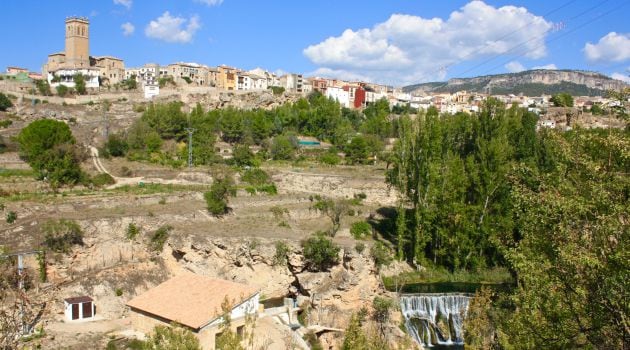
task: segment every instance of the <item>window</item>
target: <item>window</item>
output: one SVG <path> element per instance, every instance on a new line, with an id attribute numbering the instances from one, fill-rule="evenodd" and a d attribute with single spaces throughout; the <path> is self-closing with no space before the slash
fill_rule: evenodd
<path id="1" fill-rule="evenodd" d="M 238 337 L 242 339 L 244 336 L 244 325 L 242 326 L 237 327 L 236 332 L 238 336 Z"/>

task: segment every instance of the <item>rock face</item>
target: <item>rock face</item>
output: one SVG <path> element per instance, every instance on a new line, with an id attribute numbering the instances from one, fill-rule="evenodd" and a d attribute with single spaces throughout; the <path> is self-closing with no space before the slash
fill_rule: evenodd
<path id="1" fill-rule="evenodd" d="M 572 70 L 530 70 L 523 72 L 483 76 L 471 78 L 454 78 L 449 80 L 446 84 L 442 83 L 430 83 L 413 85 L 402 88 L 408 92 L 433 92 L 467 90 L 471 91 L 484 92 L 494 89 L 505 90 L 528 84 L 541 84 L 550 86 L 549 89 L 552 90 L 552 85 L 558 85 L 564 83 L 570 83 L 580 85 L 587 89 L 594 89 L 603 93 L 607 90 L 613 89 L 617 90 L 628 85 L 623 82 L 595 72 Z"/>

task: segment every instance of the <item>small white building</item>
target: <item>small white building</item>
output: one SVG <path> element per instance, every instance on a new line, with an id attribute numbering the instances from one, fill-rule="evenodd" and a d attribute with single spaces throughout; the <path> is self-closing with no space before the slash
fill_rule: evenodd
<path id="1" fill-rule="evenodd" d="M 147 99 L 151 99 L 154 97 L 159 95 L 159 91 L 160 89 L 158 84 L 156 83 L 144 83 L 143 86 L 144 98 Z"/>
<path id="2" fill-rule="evenodd" d="M 49 71 L 47 74 L 47 81 L 49 82 L 50 86 L 54 88 L 60 85 L 64 85 L 68 87 L 74 88 L 75 84 L 74 79 L 75 75 L 80 74 L 84 76 L 86 88 L 99 88 L 99 82 L 100 70 L 97 68 L 61 68 L 55 71 Z"/>
<path id="3" fill-rule="evenodd" d="M 342 107 L 350 108 L 350 99 L 349 92 L 343 89 L 344 88 L 334 87 L 330 87 L 326 89 L 326 97 L 335 100 L 339 102 Z"/>
<path id="4" fill-rule="evenodd" d="M 71 321 L 76 321 L 92 319 L 95 317 L 96 309 L 92 298 L 88 296 L 81 296 L 79 297 L 73 297 L 64 299 L 64 312 L 66 320 Z"/>

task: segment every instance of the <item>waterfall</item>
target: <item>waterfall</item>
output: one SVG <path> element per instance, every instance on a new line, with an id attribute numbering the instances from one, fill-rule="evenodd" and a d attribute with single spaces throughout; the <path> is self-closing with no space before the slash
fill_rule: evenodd
<path id="1" fill-rule="evenodd" d="M 459 293 L 449 293 L 447 294 L 403 294 L 400 298 L 400 304 L 402 313 L 405 319 L 405 325 L 412 337 L 419 343 L 425 346 L 440 345 L 463 344 L 463 324 L 471 296 Z"/>

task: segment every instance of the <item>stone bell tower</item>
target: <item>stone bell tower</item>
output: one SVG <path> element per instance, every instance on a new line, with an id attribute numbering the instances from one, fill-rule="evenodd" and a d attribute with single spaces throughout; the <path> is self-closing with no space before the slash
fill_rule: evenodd
<path id="1" fill-rule="evenodd" d="M 89 19 L 82 17 L 68 17 L 65 22 L 66 26 L 65 45 L 65 60 L 66 64 L 73 68 L 90 67 L 89 54 Z"/>

